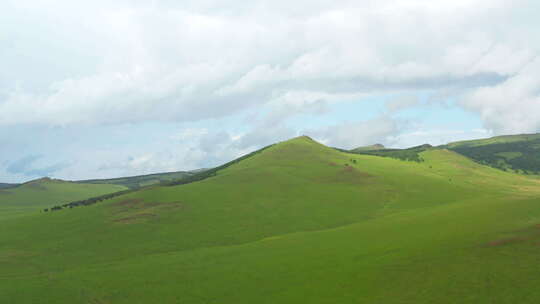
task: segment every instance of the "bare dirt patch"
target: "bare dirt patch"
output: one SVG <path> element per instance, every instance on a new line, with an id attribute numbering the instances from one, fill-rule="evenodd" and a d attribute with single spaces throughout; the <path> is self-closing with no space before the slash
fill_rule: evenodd
<path id="1" fill-rule="evenodd" d="M 510 238 L 502 239 L 490 242 L 486 245 L 489 247 L 497 247 L 512 244 L 520 242 L 527 240 L 527 238 L 523 237 L 512 237 L 514 238 Z"/>
<path id="2" fill-rule="evenodd" d="M 138 222 L 156 217 L 162 213 L 169 212 L 173 210 L 185 209 L 185 204 L 181 202 L 159 203 L 161 202 L 146 202 L 141 199 L 129 199 L 121 201 L 112 204 L 113 209 L 112 214 L 114 218 L 112 221 L 119 223 L 131 223 Z"/>
<path id="3" fill-rule="evenodd" d="M 504 238 L 490 242 L 485 246 L 492 247 L 496 247 L 508 245 L 525 242 L 529 241 L 533 241 L 537 242 L 540 238 L 540 224 L 535 224 L 537 225 L 530 226 L 524 229 L 522 229 L 512 232 L 520 235 Z"/>
<path id="4" fill-rule="evenodd" d="M 114 203 L 111 205 L 115 206 L 128 207 L 136 205 L 142 202 L 142 199 L 129 199 Z"/>
<path id="5" fill-rule="evenodd" d="M 156 214 L 150 213 L 139 213 L 141 214 L 137 214 L 126 217 L 121 218 L 113 220 L 114 222 L 121 223 L 130 223 L 135 222 L 141 220 L 152 218 L 157 216 Z"/>
<path id="6" fill-rule="evenodd" d="M 333 173 L 332 173 L 322 177 L 318 178 L 317 177 L 317 181 L 325 183 L 332 183 L 355 184 L 362 184 L 371 181 L 374 176 L 360 170 L 351 165 L 347 165 L 335 170 Z"/>
<path id="7" fill-rule="evenodd" d="M 0 260 L 7 260 L 17 258 L 26 257 L 30 257 L 34 255 L 33 253 L 25 251 L 15 250 L 6 250 L 4 251 L 0 251 Z"/>

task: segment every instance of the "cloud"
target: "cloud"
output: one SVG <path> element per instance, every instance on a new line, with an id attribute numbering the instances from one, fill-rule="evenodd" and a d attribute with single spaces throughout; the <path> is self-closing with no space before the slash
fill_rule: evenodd
<path id="1" fill-rule="evenodd" d="M 421 102 L 420 101 L 417 96 L 408 95 L 403 95 L 405 96 L 400 96 L 396 98 L 394 98 L 386 102 L 385 106 L 390 113 L 393 113 L 398 112 L 405 109 L 413 107 L 419 104 Z"/>
<path id="2" fill-rule="evenodd" d="M 27 16 L 16 21 L 18 28 L 8 28 L 0 65 L 14 67 L 1 72 L 0 125 L 29 124 L 35 123 L 51 125 L 139 123 L 145 121 L 193 121 L 223 117 L 268 104 L 285 108 L 293 94 L 336 96 L 423 89 L 466 88 L 498 84 L 510 77 L 535 53 L 538 41 L 511 34 L 518 30 L 534 34 L 533 27 L 508 25 L 503 28 L 493 28 L 493 24 L 512 18 L 522 18 L 520 9 L 508 6 L 504 1 L 437 1 L 437 6 L 428 1 L 388 1 L 340 2 L 329 1 L 286 3 L 287 9 L 283 9 L 284 1 L 256 1 L 234 6 L 212 1 L 188 1 L 179 6 L 169 1 L 135 2 L 98 2 L 78 7 L 67 1 L 45 1 L 37 6 L 25 1 L 6 1 L 0 14 L 14 20 L 21 14 Z M 294 108 L 289 117 L 313 106 L 311 101 Z M 28 63 L 34 56 L 40 71 Z M 47 37 L 45 44 L 35 37 Z M 60 3 L 63 10 L 54 10 Z M 15 56 L 27 53 L 33 56 Z"/>
<path id="3" fill-rule="evenodd" d="M 489 137 L 493 135 L 489 130 L 483 129 L 462 129 L 440 128 L 430 129 L 426 130 L 418 129 L 409 130 L 405 132 L 391 136 L 389 140 L 390 144 L 390 147 L 403 148 L 407 148 L 424 144 L 430 144 L 436 146 L 458 141 L 465 140 L 485 138 Z"/>
<path id="4" fill-rule="evenodd" d="M 19 159 L 8 164 L 6 168 L 6 172 L 13 174 L 19 175 L 21 174 L 28 177 L 36 177 L 49 176 L 54 173 L 59 171 L 67 166 L 67 164 L 58 163 L 58 164 L 47 166 L 36 166 L 36 162 L 44 156 L 42 155 L 29 155 Z"/>
<path id="5" fill-rule="evenodd" d="M 461 102 L 463 106 L 472 111 L 479 113 L 487 128 L 498 134 L 505 133 L 510 134 L 532 132 L 540 131 L 540 59 L 539 57 L 528 64 L 520 71 L 505 81 L 497 85 L 478 88 L 466 95 Z"/>
<path id="6" fill-rule="evenodd" d="M 316 130 L 309 130 L 305 133 L 327 145 L 340 148 L 349 149 L 377 143 L 384 144 L 388 144 L 392 136 L 397 134 L 399 129 L 398 123 L 393 119 L 386 116 L 371 119 L 371 120 L 351 122 L 346 122 L 330 126 Z"/>
<path id="7" fill-rule="evenodd" d="M 29 155 L 27 156 L 19 159 L 10 163 L 6 168 L 7 172 L 12 173 L 23 173 L 28 171 L 33 162 L 37 160 L 42 157 L 39 155 Z"/>

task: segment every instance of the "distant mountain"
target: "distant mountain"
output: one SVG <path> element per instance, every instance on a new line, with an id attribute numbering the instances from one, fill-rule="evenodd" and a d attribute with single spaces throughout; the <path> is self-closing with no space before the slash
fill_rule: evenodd
<path id="1" fill-rule="evenodd" d="M 102 184 L 83 184 L 48 178 L 41 178 L 39 179 L 30 181 L 25 183 L 0 190 L 0 219 L 30 213 L 39 212 L 42 208 L 46 208 L 54 205 L 69 202 L 75 200 L 121 191 L 127 188 L 118 185 Z"/>
<path id="2" fill-rule="evenodd" d="M 78 183 L 89 184 L 111 184 L 123 186 L 132 189 L 140 188 L 142 187 L 159 184 L 159 183 L 168 182 L 185 179 L 208 169 L 196 169 L 198 170 L 186 171 L 168 172 L 135 176 L 125 177 L 106 179 L 96 179 L 75 181 Z"/>
<path id="3" fill-rule="evenodd" d="M 389 157 L 403 160 L 408 161 L 413 161 L 420 162 L 424 160 L 420 155 L 420 153 L 432 148 L 434 148 L 428 144 L 417 146 L 405 149 L 385 149 L 387 148 L 379 149 L 354 149 L 346 152 L 360 154 L 381 156 L 385 157 Z"/>
<path id="4" fill-rule="evenodd" d="M 385 146 L 381 144 L 373 144 L 375 145 L 364 146 L 349 150 L 352 152 L 370 151 L 376 150 L 380 150 L 385 149 Z"/>
<path id="5" fill-rule="evenodd" d="M 373 155 L 388 157 L 411 161 L 422 161 L 420 153 L 429 149 L 447 149 L 465 156 L 481 164 L 506 171 L 512 171 L 516 173 L 529 175 L 530 174 L 540 175 L 540 134 L 522 134 L 518 135 L 508 135 L 500 136 L 484 139 L 461 141 L 435 147 L 428 144 L 404 149 L 392 149 L 382 148 L 378 145 L 357 148 L 349 151 L 351 153 Z"/>
<path id="6" fill-rule="evenodd" d="M 511 135 L 501 136 L 485 139 L 463 141 L 451 143 L 437 148 L 445 148 L 469 157 L 479 163 L 503 170 L 510 170 L 518 173 L 529 174 L 540 174 L 540 134 L 524 134 L 520 135 Z"/>
<path id="7" fill-rule="evenodd" d="M 4 189 L 16 187 L 18 184 L 2 183 L 0 183 L 0 189 Z"/>

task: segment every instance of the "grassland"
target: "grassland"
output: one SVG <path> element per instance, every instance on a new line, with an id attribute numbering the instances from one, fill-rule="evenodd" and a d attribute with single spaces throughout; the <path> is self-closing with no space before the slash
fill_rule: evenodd
<path id="1" fill-rule="evenodd" d="M 85 185 L 65 181 L 43 178 L 13 187 L 0 189 L 0 220 L 4 218 L 30 214 L 35 214 L 40 212 L 45 208 L 58 204 L 119 191 L 126 189 L 125 187 L 114 185 L 91 184 Z"/>
<path id="2" fill-rule="evenodd" d="M 540 219 L 540 181 L 485 166 L 449 150 L 431 149 L 419 152 L 422 162 L 409 162 L 387 157 L 345 153 L 323 146 L 304 136 L 278 144 L 217 172 L 215 176 L 190 184 L 167 187 L 151 187 L 91 206 L 0 220 L 0 303 L 376 303 L 536 303 L 540 301 L 539 277 Z"/>

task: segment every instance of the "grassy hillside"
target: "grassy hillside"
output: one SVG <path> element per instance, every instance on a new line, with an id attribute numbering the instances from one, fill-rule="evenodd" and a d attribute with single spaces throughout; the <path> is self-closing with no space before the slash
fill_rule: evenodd
<path id="1" fill-rule="evenodd" d="M 126 189 L 122 186 L 110 185 L 86 185 L 46 178 L 41 179 L 22 184 L 13 188 L 5 188 L 0 191 L 0 221 L 4 218 L 27 214 L 39 213 L 44 208 L 60 203 L 64 203 L 85 198 L 114 192 Z"/>
<path id="2" fill-rule="evenodd" d="M 389 157 L 407 161 L 414 161 L 419 162 L 424 161 L 420 154 L 425 151 L 432 148 L 432 146 L 427 144 L 426 145 L 422 145 L 405 149 L 385 149 L 387 148 L 379 149 L 363 149 L 359 148 L 348 151 L 348 152 L 353 153 L 369 155 L 373 155 L 385 157 Z M 341 150 L 345 153 L 346 151 Z"/>
<path id="3" fill-rule="evenodd" d="M 195 171 L 183 171 L 162 173 L 143 175 L 138 176 L 126 177 L 107 179 L 97 179 L 89 180 L 77 181 L 77 183 L 91 184 L 110 184 L 122 186 L 132 189 L 134 189 L 171 181 L 184 179 L 193 176 L 201 170 L 197 170 Z"/>
<path id="4" fill-rule="evenodd" d="M 540 134 L 521 134 L 519 135 L 505 135 L 488 138 L 484 139 L 472 140 L 461 141 L 450 143 L 446 146 L 449 148 L 464 147 L 464 146 L 471 147 L 475 147 L 488 145 L 493 144 L 502 144 L 519 142 L 528 141 L 534 141 L 540 139 Z"/>
<path id="5" fill-rule="evenodd" d="M 511 170 L 519 173 L 532 174 L 540 174 L 540 134 L 531 134 L 527 135 L 516 135 L 502 136 L 485 139 L 451 143 L 444 147 L 471 158 L 480 163 L 504 170 Z"/>
<path id="6" fill-rule="evenodd" d="M 165 187 L 151 187 L 94 205 L 0 221 L 0 302 L 6 303 L 391 303 L 536 303 L 540 301 L 538 251 L 540 240 L 540 181 L 483 166 L 449 150 L 429 149 L 419 152 L 422 162 L 406 162 L 392 158 L 339 152 L 319 144 L 304 136 L 275 145 L 217 172 L 215 176 L 190 184 Z"/>

